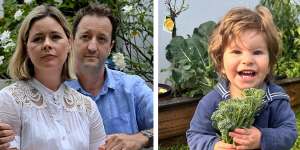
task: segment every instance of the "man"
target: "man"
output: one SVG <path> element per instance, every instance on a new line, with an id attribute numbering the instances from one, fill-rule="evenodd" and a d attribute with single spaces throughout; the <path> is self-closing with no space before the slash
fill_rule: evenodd
<path id="1" fill-rule="evenodd" d="M 2 150 L 6 150 L 9 146 L 9 142 L 13 140 L 15 137 L 15 133 L 13 131 L 11 126 L 7 124 L 1 123 L 0 124 L 0 149 Z M 1 122 L 1 117 L 0 120 Z"/>
<path id="2" fill-rule="evenodd" d="M 132 150 L 141 148 L 145 145 L 150 142 L 146 130 L 153 128 L 153 92 L 145 83 L 141 78 L 116 71 L 111 70 L 105 67 L 105 62 L 110 53 L 111 49 L 115 43 L 115 41 L 117 22 L 109 8 L 102 5 L 96 5 L 94 4 L 80 10 L 74 20 L 73 26 L 74 46 L 77 54 L 76 57 L 77 62 L 76 64 L 78 81 L 72 81 L 68 82 L 69 85 L 80 92 L 91 97 L 97 104 L 104 123 L 105 129 L 107 134 L 110 134 L 106 143 L 106 149 L 128 149 Z"/>
<path id="3" fill-rule="evenodd" d="M 147 146 L 151 145 L 153 132 L 153 92 L 140 77 L 132 75 L 128 75 L 119 71 L 115 71 L 105 67 L 105 62 L 115 42 L 117 22 L 110 9 L 103 5 L 93 4 L 81 9 L 77 14 L 74 20 L 73 26 L 74 48 L 76 52 L 76 64 L 78 80 L 68 81 L 67 84 L 83 94 L 91 97 L 96 103 L 103 119 L 105 130 L 108 135 L 105 145 L 101 146 L 102 149 L 111 150 L 111 149 L 122 150 L 137 150 Z M 0 145 L 1 149 L 1 143 L 6 143 L 11 139 L 12 135 L 10 127 L 4 124 L 0 124 Z M 6 134 L 1 134 L 4 130 Z"/>

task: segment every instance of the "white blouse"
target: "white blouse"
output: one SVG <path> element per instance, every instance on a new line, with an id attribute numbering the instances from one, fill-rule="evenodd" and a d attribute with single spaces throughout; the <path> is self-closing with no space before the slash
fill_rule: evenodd
<path id="1" fill-rule="evenodd" d="M 12 146 L 22 150 L 35 150 L 39 149 L 46 150 L 96 150 L 99 146 L 105 142 L 105 132 L 101 116 L 94 101 L 88 97 L 83 95 L 62 83 L 57 91 L 52 91 L 35 79 L 27 81 L 19 81 L 5 88 L 0 91 L 0 122 L 11 124 L 17 135 L 15 139 L 11 144 Z"/>

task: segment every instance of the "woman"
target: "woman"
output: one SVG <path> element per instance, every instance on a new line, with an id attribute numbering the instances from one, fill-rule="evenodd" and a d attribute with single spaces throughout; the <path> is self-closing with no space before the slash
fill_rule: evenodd
<path id="1" fill-rule="evenodd" d="M 12 148 L 23 149 L 25 150 L 34 149 L 54 150 L 52 149 L 75 150 L 97 149 L 100 145 L 104 143 L 105 133 L 102 121 L 96 105 L 91 99 L 66 86 L 63 82 L 74 77 L 72 70 L 73 56 L 73 52 L 71 48 L 71 37 L 70 32 L 67 27 L 67 23 L 64 17 L 58 9 L 52 6 L 44 5 L 35 7 L 24 20 L 21 25 L 19 32 L 16 51 L 14 53 L 9 65 L 9 72 L 11 76 L 17 82 L 0 91 L 0 121 L 12 125 L 16 133 L 16 137 L 14 141 L 10 143 Z"/>

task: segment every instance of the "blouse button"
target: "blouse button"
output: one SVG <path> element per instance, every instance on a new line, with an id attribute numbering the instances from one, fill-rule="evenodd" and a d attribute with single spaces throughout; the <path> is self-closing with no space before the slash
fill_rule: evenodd
<path id="1" fill-rule="evenodd" d="M 52 97 L 55 104 L 58 105 L 59 104 L 57 95 L 53 95 Z"/>

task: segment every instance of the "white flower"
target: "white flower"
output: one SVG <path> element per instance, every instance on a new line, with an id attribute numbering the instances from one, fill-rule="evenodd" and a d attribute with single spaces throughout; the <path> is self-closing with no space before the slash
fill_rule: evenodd
<path id="1" fill-rule="evenodd" d="M 24 3 L 29 4 L 31 4 L 33 0 L 24 0 Z"/>
<path id="2" fill-rule="evenodd" d="M 23 12 L 24 11 L 20 9 L 16 11 L 14 15 L 14 18 L 19 21 L 21 19 Z"/>
<path id="3" fill-rule="evenodd" d="M 0 36 L 0 41 L 4 42 L 10 39 L 10 34 L 11 32 L 6 30 L 6 31 L 3 32 Z"/>
<path id="4" fill-rule="evenodd" d="M 126 13 L 130 12 L 133 8 L 134 7 L 130 6 L 127 5 L 123 7 L 122 10 L 122 11 Z"/>
<path id="5" fill-rule="evenodd" d="M 113 54 L 112 59 L 112 60 L 115 64 L 118 69 L 123 70 L 125 69 L 126 65 L 124 55 L 121 53 L 120 52 Z"/>
<path id="6" fill-rule="evenodd" d="M 9 40 L 9 42 L 7 44 L 2 46 L 3 47 L 5 52 L 9 52 L 9 48 L 12 47 L 14 47 L 16 44 L 11 40 Z"/>
<path id="7" fill-rule="evenodd" d="M 5 57 L 4 56 L 0 56 L 0 65 L 3 64 L 3 61 Z"/>

